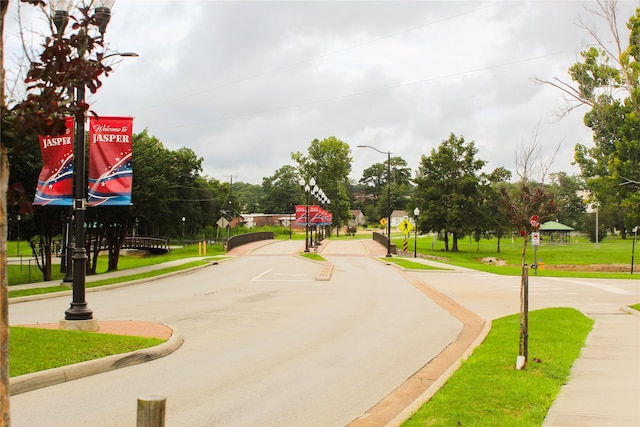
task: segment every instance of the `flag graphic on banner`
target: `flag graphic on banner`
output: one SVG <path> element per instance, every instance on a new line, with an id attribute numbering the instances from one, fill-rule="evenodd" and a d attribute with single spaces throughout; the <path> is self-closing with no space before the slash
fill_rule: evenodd
<path id="1" fill-rule="evenodd" d="M 54 136 L 39 136 L 40 145 L 43 162 L 43 167 L 39 175 L 34 202 L 35 205 L 71 206 L 73 197 L 73 136 L 74 122 L 72 117 L 67 117 L 65 122 L 66 126 L 66 131 L 64 135 Z"/>
<path id="2" fill-rule="evenodd" d="M 296 205 L 295 208 L 295 223 L 300 226 L 304 226 L 307 224 L 306 211 L 306 206 L 304 205 Z"/>
<path id="3" fill-rule="evenodd" d="M 98 206 L 131 205 L 132 176 L 132 129 L 133 117 L 91 117 L 89 135 L 89 183 L 88 206 Z"/>

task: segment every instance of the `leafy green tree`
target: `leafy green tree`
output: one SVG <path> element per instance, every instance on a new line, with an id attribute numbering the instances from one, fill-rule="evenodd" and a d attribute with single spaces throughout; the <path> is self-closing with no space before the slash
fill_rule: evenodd
<path id="1" fill-rule="evenodd" d="M 407 162 L 400 157 L 390 157 L 390 167 L 388 167 L 386 162 L 377 163 L 365 169 L 359 183 L 365 185 L 367 190 L 367 200 L 371 200 L 372 204 L 365 207 L 364 212 L 369 218 L 376 219 L 382 218 L 387 216 L 387 183 L 391 182 L 391 197 L 390 206 L 392 211 L 396 209 L 405 210 L 407 202 L 412 190 L 411 185 L 411 169 L 407 166 Z M 390 168 L 391 178 L 387 177 L 387 172 Z"/>
<path id="2" fill-rule="evenodd" d="M 233 193 L 239 207 L 238 213 L 247 213 L 262 212 L 261 201 L 263 197 L 263 187 L 259 185 L 242 182 L 233 182 Z"/>
<path id="3" fill-rule="evenodd" d="M 285 165 L 280 168 L 270 177 L 263 178 L 262 187 L 263 194 L 261 204 L 263 213 L 288 213 L 293 212 L 293 206 L 304 197 L 300 188 L 298 175 L 296 169 L 290 165 Z"/>
<path id="4" fill-rule="evenodd" d="M 482 187 L 483 194 L 482 225 L 478 225 L 478 230 L 482 230 L 486 236 L 495 236 L 497 240 L 497 253 L 501 252 L 501 238 L 507 236 L 512 227 L 507 216 L 506 210 L 502 202 L 501 189 L 508 185 L 512 173 L 501 166 L 486 176 L 486 181 Z"/>
<path id="5" fill-rule="evenodd" d="M 566 171 L 550 174 L 551 182 L 549 189 L 554 194 L 554 198 L 557 210 L 557 215 L 556 219 L 563 224 L 576 228 L 580 228 L 586 208 L 586 204 L 579 195 L 579 191 L 585 189 L 579 177 L 567 175 Z"/>
<path id="6" fill-rule="evenodd" d="M 538 80 L 539 82 L 552 85 L 564 92 L 570 103 L 569 110 L 582 105 L 591 108 L 584 116 L 585 123 L 593 132 L 593 145 L 577 144 L 575 148 L 575 159 L 594 198 L 602 206 L 616 205 L 624 211 L 623 220 L 619 225 L 624 239 L 626 230 L 640 223 L 640 116 L 640 8 L 628 19 L 627 26 L 630 32 L 626 46 L 620 35 L 616 13 L 616 0 L 604 0 L 598 3 L 598 10 L 593 13 L 604 19 L 610 31 L 611 43 L 588 26 L 582 25 L 597 43 L 581 53 L 582 59 L 568 69 L 574 84 L 556 79 L 552 81 Z"/>
<path id="7" fill-rule="evenodd" d="M 416 201 L 421 212 L 420 217 L 420 230 L 437 232 L 443 234 L 445 243 L 445 251 L 449 250 L 449 235 L 452 236 L 451 252 L 458 252 L 458 238 L 476 229 L 476 222 L 481 216 L 481 210 L 483 195 L 481 189 L 482 179 L 481 170 L 486 162 L 476 158 L 477 150 L 473 142 L 467 143 L 463 137 L 458 137 L 452 133 L 448 139 L 443 141 L 437 148 L 432 150 L 430 156 L 422 155 L 419 167 L 414 181 L 416 185 Z"/>
<path id="8" fill-rule="evenodd" d="M 318 185 L 330 200 L 330 204 L 326 207 L 333 216 L 333 225 L 338 231 L 341 226 L 348 224 L 350 219 L 349 211 L 350 207 L 350 200 L 349 191 L 350 185 L 348 176 L 351 170 L 352 159 L 349 145 L 335 137 L 331 136 L 323 140 L 314 139 L 310 144 L 307 157 L 299 152 L 292 153 L 292 159 L 298 163 L 299 175 L 307 180 L 314 176 Z"/>

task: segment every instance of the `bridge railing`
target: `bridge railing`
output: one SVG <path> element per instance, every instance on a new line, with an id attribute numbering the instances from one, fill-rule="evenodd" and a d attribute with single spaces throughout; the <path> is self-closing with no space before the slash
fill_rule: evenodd
<path id="1" fill-rule="evenodd" d="M 372 235 L 373 240 L 387 247 L 388 241 L 388 240 L 387 236 L 381 233 L 377 232 L 373 232 L 373 237 Z M 395 254 L 397 253 L 397 249 L 395 244 L 391 243 L 390 246 L 390 252 L 391 254 Z"/>
<path id="2" fill-rule="evenodd" d="M 247 233 L 234 236 L 230 237 L 225 243 L 225 250 L 228 251 L 236 247 L 253 242 L 263 240 L 269 240 L 274 238 L 274 232 L 255 232 L 253 233 Z"/>
<path id="3" fill-rule="evenodd" d="M 154 251 L 161 252 L 168 252 L 169 248 L 168 239 L 139 236 L 126 236 L 121 249 L 133 249 Z M 103 241 L 100 250 L 106 250 L 108 249 L 106 241 Z M 94 247 L 95 240 L 93 240 L 90 247 Z"/>
<path id="4" fill-rule="evenodd" d="M 169 247 L 167 239 L 149 237 L 139 236 L 131 237 L 126 237 L 122 248 L 129 249 L 138 249 L 161 250 L 167 250 L 168 252 Z"/>

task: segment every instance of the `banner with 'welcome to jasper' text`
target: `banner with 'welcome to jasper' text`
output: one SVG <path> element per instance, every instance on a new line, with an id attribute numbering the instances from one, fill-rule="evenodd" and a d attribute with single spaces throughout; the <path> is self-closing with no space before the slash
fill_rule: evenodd
<path id="1" fill-rule="evenodd" d="M 90 121 L 89 138 L 89 169 L 88 176 L 89 180 L 88 205 L 93 206 L 131 205 L 132 175 L 132 131 L 133 117 L 91 117 Z"/>
<path id="2" fill-rule="evenodd" d="M 49 136 L 39 136 L 40 145 L 43 162 L 43 166 L 39 175 L 34 202 L 33 205 L 71 206 L 73 197 L 73 162 L 74 122 L 72 117 L 67 117 L 65 122 L 66 130 L 63 135 Z"/>

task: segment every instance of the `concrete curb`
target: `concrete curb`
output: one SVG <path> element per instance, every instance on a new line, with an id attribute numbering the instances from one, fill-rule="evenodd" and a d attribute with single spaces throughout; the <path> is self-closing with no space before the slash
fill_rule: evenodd
<path id="1" fill-rule="evenodd" d="M 310 259 L 298 254 L 294 255 L 305 260 L 313 263 L 322 265 L 322 269 L 315 278 L 315 281 L 330 281 L 332 276 L 333 270 L 333 264 L 327 261 L 321 261 Z"/>
<path id="2" fill-rule="evenodd" d="M 628 314 L 635 316 L 640 317 L 640 311 L 639 311 L 627 306 L 623 306 L 619 309 L 622 311 Z"/>
<path id="3" fill-rule="evenodd" d="M 184 342 L 182 335 L 172 327 L 167 325 L 172 331 L 171 337 L 165 342 L 156 346 L 127 353 L 113 355 L 98 359 L 19 376 L 10 379 L 9 391 L 10 395 L 14 395 L 65 382 L 105 372 L 154 360 L 170 354 L 177 350 Z"/>
<path id="4" fill-rule="evenodd" d="M 485 339 L 491 330 L 492 324 L 491 320 L 487 320 L 484 325 L 483 330 L 458 360 L 447 369 L 434 383 L 429 386 L 427 390 L 409 405 L 386 425 L 386 427 L 393 427 L 402 425 L 407 420 L 415 413 L 441 389 L 462 364 Z"/>

